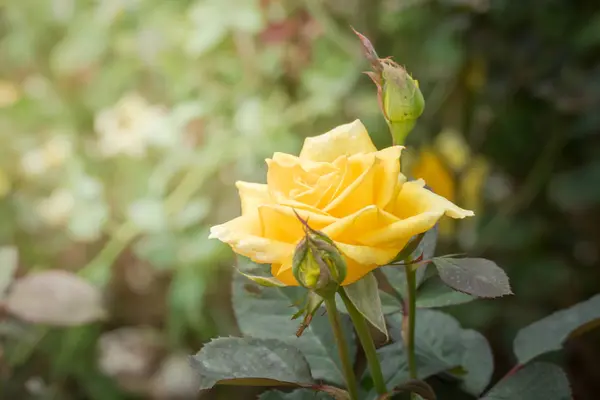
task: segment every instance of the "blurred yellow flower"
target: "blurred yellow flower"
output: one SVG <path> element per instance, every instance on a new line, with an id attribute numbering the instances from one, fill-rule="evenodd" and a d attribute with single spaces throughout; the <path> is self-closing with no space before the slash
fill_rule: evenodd
<path id="1" fill-rule="evenodd" d="M 218 239 L 230 245 L 234 251 L 259 263 L 270 263 L 272 275 L 288 286 L 298 285 L 292 273 L 292 257 L 296 245 L 304 236 L 303 228 L 294 210 L 314 228 L 320 231 L 332 239 L 343 255 L 347 264 L 347 275 L 342 285 L 351 284 L 372 270 L 391 261 L 413 236 L 429 230 L 445 215 L 455 218 L 472 216 L 473 212 L 458 207 L 446 199 L 424 188 L 425 182 L 421 180 L 408 182 L 401 173 L 399 160 L 402 147 L 396 146 L 377 151 L 362 123 L 358 119 L 319 136 L 307 138 L 299 157 L 277 152 L 268 160 L 267 184 L 237 182 L 242 205 L 242 215 L 224 224 L 212 227 L 210 237 Z"/>
<path id="2" fill-rule="evenodd" d="M 478 212 L 481 208 L 482 188 L 488 174 L 489 166 L 486 160 L 479 156 L 472 156 L 469 148 L 460 134 L 453 130 L 444 130 L 438 136 L 433 145 L 423 148 L 413 162 L 409 163 L 409 170 L 412 177 L 425 180 L 430 188 L 436 193 L 453 202 L 459 201 L 467 207 Z M 451 220 L 441 220 L 439 233 L 444 236 L 454 235 L 454 225 Z M 457 179 L 460 174 L 460 181 Z"/>

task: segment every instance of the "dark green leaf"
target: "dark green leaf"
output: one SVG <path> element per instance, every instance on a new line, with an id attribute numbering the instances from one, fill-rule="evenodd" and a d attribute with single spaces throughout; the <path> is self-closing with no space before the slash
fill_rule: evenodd
<path id="1" fill-rule="evenodd" d="M 316 392 L 311 390 L 305 389 L 298 389 L 288 393 L 275 390 L 268 391 L 262 394 L 259 398 L 259 400 L 326 400 L 334 398 L 322 392 Z"/>
<path id="2" fill-rule="evenodd" d="M 240 275 L 235 273 L 233 292 L 233 305 L 239 327 L 244 335 L 255 337 L 279 339 L 300 349 L 308 360 L 315 378 L 342 385 L 345 381 L 334 338 L 327 317 L 318 309 L 309 326 L 299 338 L 295 334 L 300 324 L 297 320 L 291 320 L 291 316 L 298 311 L 307 292 L 302 288 L 296 287 L 276 288 L 260 286 Z M 350 345 L 351 359 L 355 359 L 356 349 L 354 344 L 352 327 L 348 318 L 344 316 L 342 323 Z"/>
<path id="3" fill-rule="evenodd" d="M 365 318 L 375 327 L 381 332 L 388 336 L 382 305 L 379 293 L 378 282 L 373 274 L 369 273 L 353 284 L 345 286 L 343 289 L 352 303 Z"/>
<path id="4" fill-rule="evenodd" d="M 563 343 L 574 331 L 579 332 L 600 322 L 600 295 L 596 295 L 588 300 L 573 306 L 567 309 L 559 311 L 522 329 L 517 335 L 514 342 L 514 351 L 520 363 L 524 364 L 542 354 L 560 349 Z"/>
<path id="5" fill-rule="evenodd" d="M 379 290 L 379 295 L 381 302 L 383 314 L 387 315 L 399 312 L 401 312 L 402 308 L 402 304 L 398 298 L 382 290 Z M 339 312 L 346 314 L 348 313 L 344 304 L 339 295 L 336 299 L 336 304 Z"/>
<path id="6" fill-rule="evenodd" d="M 256 283 L 262 286 L 269 287 L 285 287 L 286 285 L 281 282 L 274 277 L 270 277 L 255 275 L 248 274 L 239 270 L 237 272 Z"/>
<path id="7" fill-rule="evenodd" d="M 479 394 L 487 385 L 493 371 L 493 360 L 491 351 L 487 342 L 483 336 L 475 331 L 461 328 L 459 324 L 453 317 L 435 310 L 422 309 L 417 312 L 415 352 L 418 370 L 418 378 L 423 379 L 441 372 L 453 370 L 458 367 L 467 372 L 459 377 L 463 382 L 464 389 L 473 394 Z M 401 336 L 402 315 L 394 315 L 388 318 L 390 333 L 396 342 L 377 350 L 380 356 L 385 379 L 388 387 L 395 387 L 403 384 L 409 380 L 407 361 Z"/>
<path id="8" fill-rule="evenodd" d="M 438 271 L 440 278 L 449 286 L 461 292 L 484 298 L 505 296 L 504 295 L 512 294 L 508 277 L 505 272 L 492 261 L 480 258 L 462 258 L 460 259 L 439 257 L 432 259 Z"/>
<path id="9" fill-rule="evenodd" d="M 403 266 L 399 266 L 387 266 L 380 268 L 389 283 L 393 288 L 403 299 L 407 298 L 407 289 L 405 268 Z M 417 288 L 421 285 L 425 278 L 426 270 L 428 265 L 420 265 L 416 270 L 416 278 Z"/>
<path id="10" fill-rule="evenodd" d="M 193 367 L 200 373 L 200 390 L 208 389 L 219 383 L 223 384 L 256 386 L 309 384 L 313 381 L 308 363 L 300 351 L 296 348 L 278 340 L 228 337 L 229 338 L 218 338 L 205 345 L 196 355 L 191 358 Z"/>
<path id="11" fill-rule="evenodd" d="M 466 303 L 475 299 L 475 297 L 464 293 L 453 290 L 444 283 L 439 276 L 435 276 L 426 280 L 420 287 L 417 292 L 416 301 L 416 306 L 420 308 L 431 308 L 442 307 Z"/>
<path id="12" fill-rule="evenodd" d="M 532 363 L 514 374 L 502 380 L 492 388 L 488 394 L 480 400 L 570 400 L 571 396 L 569 384 L 567 377 L 561 369 L 554 365 L 546 363 Z"/>

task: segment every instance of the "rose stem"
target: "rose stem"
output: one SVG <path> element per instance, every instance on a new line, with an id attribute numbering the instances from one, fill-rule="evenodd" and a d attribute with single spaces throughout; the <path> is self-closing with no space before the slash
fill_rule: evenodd
<path id="1" fill-rule="evenodd" d="M 405 325 L 406 319 L 403 323 L 403 334 L 408 356 L 409 373 L 411 379 L 417 379 L 417 369 L 415 355 L 415 339 L 416 307 L 416 274 L 411 263 L 405 265 L 407 289 L 407 299 L 408 307 L 405 307 L 408 319 L 408 326 Z M 410 398 L 414 398 L 413 393 Z"/>
<path id="2" fill-rule="evenodd" d="M 349 351 L 343 331 L 341 326 L 338 312 L 336 307 L 335 296 L 325 299 L 325 304 L 329 321 L 331 325 L 337 345 L 347 386 L 347 389 L 351 400 L 358 400 L 356 380 L 352 364 L 349 357 Z"/>
<path id="3" fill-rule="evenodd" d="M 378 394 L 382 395 L 388 393 L 381 369 L 381 366 L 376 351 L 375 345 L 365 318 L 363 316 L 357 309 L 351 301 L 343 289 L 338 292 L 339 293 L 352 320 L 355 329 L 365 353 L 375 388 Z"/>

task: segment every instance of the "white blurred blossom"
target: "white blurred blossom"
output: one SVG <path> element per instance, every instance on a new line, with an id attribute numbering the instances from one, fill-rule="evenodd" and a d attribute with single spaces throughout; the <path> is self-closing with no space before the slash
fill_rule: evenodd
<path id="1" fill-rule="evenodd" d="M 70 190 L 63 188 L 58 188 L 53 191 L 50 196 L 40 201 L 37 206 L 37 213 L 44 223 L 50 226 L 56 227 L 65 225 L 70 217 L 75 205 L 75 196 Z"/>
<path id="2" fill-rule="evenodd" d="M 21 162 L 21 166 L 26 175 L 34 176 L 42 174 L 50 169 L 61 166 L 72 155 L 73 149 L 73 142 L 69 137 L 62 135 L 58 135 L 53 137 L 42 146 L 31 150 L 25 153 L 22 157 Z"/>
<path id="3" fill-rule="evenodd" d="M 142 97 L 136 94 L 129 94 L 121 99 L 115 106 L 101 111 L 95 118 L 95 129 L 98 135 L 98 150 L 103 157 L 110 157 L 118 155 L 125 155 L 139 158 L 145 156 L 149 147 L 154 146 L 161 147 L 170 145 L 172 141 L 172 133 L 168 128 L 166 111 L 160 106 L 151 105 Z"/>

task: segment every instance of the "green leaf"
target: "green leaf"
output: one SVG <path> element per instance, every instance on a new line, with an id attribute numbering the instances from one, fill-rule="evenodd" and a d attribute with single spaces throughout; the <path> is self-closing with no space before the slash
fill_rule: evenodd
<path id="1" fill-rule="evenodd" d="M 552 364 L 536 362 L 529 365 L 510 376 L 502 380 L 492 388 L 488 394 L 480 400 L 570 400 L 571 396 L 569 382 L 564 372 L 558 367 Z"/>
<path id="2" fill-rule="evenodd" d="M 308 363 L 300 351 L 296 348 L 278 340 L 228 337 L 229 338 L 218 338 L 205 345 L 192 359 L 192 366 L 201 374 L 200 389 L 208 389 L 217 384 L 256 386 L 309 384 L 313 381 Z"/>
<path id="3" fill-rule="evenodd" d="M 341 385 L 345 382 L 335 340 L 327 318 L 320 310 L 316 312 L 309 326 L 299 338 L 295 335 L 300 323 L 290 319 L 303 305 L 303 299 L 307 292 L 304 288 L 296 287 L 275 288 L 271 287 L 263 287 L 236 273 L 233 282 L 233 305 L 239 328 L 244 335 L 255 337 L 279 339 L 300 349 L 308 360 L 315 378 Z M 352 326 L 348 318 L 344 316 L 342 324 L 347 335 L 351 353 L 351 361 L 356 353 L 356 348 L 354 343 Z"/>
<path id="4" fill-rule="evenodd" d="M 402 305 L 398 298 L 382 290 L 379 290 L 379 296 L 381 301 L 382 309 L 384 315 L 388 315 L 396 313 L 402 311 Z M 339 296 L 336 299 L 336 304 L 338 311 L 348 315 L 348 312 L 343 302 Z"/>
<path id="5" fill-rule="evenodd" d="M 545 353 L 561 349 L 563 342 L 575 333 L 579 333 L 589 328 L 597 325 L 600 321 L 600 295 L 596 295 L 588 300 L 575 305 L 567 309 L 559 311 L 524 328 L 518 333 L 514 341 L 514 352 L 521 364 L 525 364 L 536 357 Z"/>
<path id="6" fill-rule="evenodd" d="M 431 308 L 442 307 L 466 303 L 476 299 L 475 297 L 470 295 L 453 290 L 444 283 L 439 276 L 435 276 L 426 280 L 420 287 L 417 292 L 416 299 L 416 306 L 419 308 Z"/>
<path id="7" fill-rule="evenodd" d="M 239 270 L 236 271 L 245 277 L 262 286 L 267 287 L 285 287 L 286 285 L 281 282 L 274 277 L 270 277 L 255 275 L 248 274 Z"/>
<path id="8" fill-rule="evenodd" d="M 317 392 L 306 389 L 298 389 L 291 392 L 287 393 L 275 390 L 268 391 L 260 395 L 259 400 L 326 400 L 334 398 L 322 392 Z"/>
<path id="9" fill-rule="evenodd" d="M 395 290 L 403 299 L 407 298 L 407 288 L 405 268 L 402 266 L 386 266 L 381 268 L 380 268 L 389 283 Z M 416 280 L 417 288 L 422 284 L 425 279 L 427 267 L 427 265 L 420 265 L 416 270 Z"/>
<path id="10" fill-rule="evenodd" d="M 453 317 L 439 311 L 424 309 L 417 312 L 415 349 L 418 371 L 418 378 L 423 379 L 441 372 L 453 370 L 458 367 L 466 372 L 457 378 L 461 379 L 463 388 L 470 393 L 477 395 L 486 387 L 493 371 L 493 360 L 490 348 L 485 338 L 479 333 L 473 330 L 463 329 Z M 408 364 L 401 336 L 402 315 L 394 315 L 388 318 L 389 322 L 390 332 L 395 342 L 378 350 L 387 387 L 396 387 L 406 383 L 409 379 Z"/>
<path id="11" fill-rule="evenodd" d="M 358 310 L 371 324 L 388 337 L 381 299 L 379 293 L 378 283 L 373 273 L 369 273 L 355 283 L 343 287 L 343 289 L 352 303 Z"/>
<path id="12" fill-rule="evenodd" d="M 497 297 L 512 294 L 508 277 L 505 272 L 492 261 L 480 258 L 462 258 L 458 259 L 452 258 L 439 257 L 432 260 L 438 271 L 440 278 L 449 286 L 461 292 L 484 298 Z"/>

